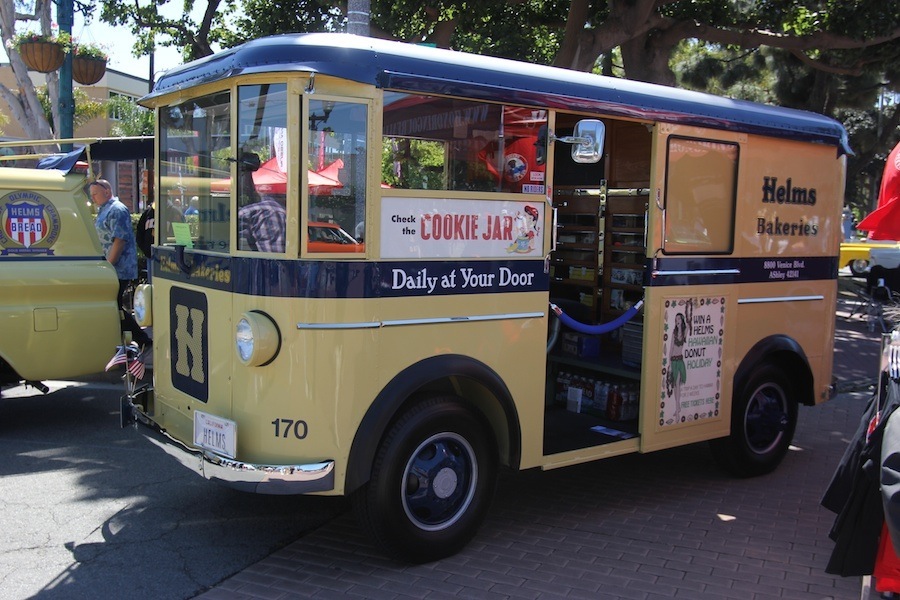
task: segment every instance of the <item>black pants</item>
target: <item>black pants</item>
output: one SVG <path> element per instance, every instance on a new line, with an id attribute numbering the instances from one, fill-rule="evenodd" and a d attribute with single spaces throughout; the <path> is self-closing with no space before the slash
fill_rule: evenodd
<path id="1" fill-rule="evenodd" d="M 140 346 L 143 346 L 151 342 L 151 338 L 147 334 L 136 322 L 130 310 L 124 307 L 123 299 L 124 293 L 130 282 L 127 280 L 119 280 L 119 287 L 117 301 L 123 316 L 121 326 L 123 333 L 127 331 L 131 332 L 132 336 L 132 340 Z"/>
<path id="2" fill-rule="evenodd" d="M 873 288 L 877 286 L 878 279 L 883 279 L 886 287 L 892 291 L 900 292 L 900 268 L 888 269 L 880 265 L 874 265 L 866 275 L 867 283 L 867 292 L 871 294 Z"/>

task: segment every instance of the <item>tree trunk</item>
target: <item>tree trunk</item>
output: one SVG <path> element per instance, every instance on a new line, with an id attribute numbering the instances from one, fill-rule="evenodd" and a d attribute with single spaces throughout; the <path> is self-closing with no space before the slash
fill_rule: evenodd
<path id="1" fill-rule="evenodd" d="M 657 13 L 658 0 L 609 0 L 609 16 L 594 29 L 584 28 L 590 13 L 590 0 L 572 0 L 567 18 L 566 29 L 554 65 L 581 71 L 592 71 L 600 55 L 608 56 L 616 46 L 621 48 L 625 72 L 628 78 L 672 85 L 675 77 L 668 66 L 669 53 L 673 50 L 667 36 L 657 36 L 658 31 L 668 23 Z"/>
<path id="2" fill-rule="evenodd" d="M 580 62 L 580 55 L 584 49 L 583 44 L 587 41 L 589 47 L 589 40 L 585 40 L 583 35 L 585 31 L 584 24 L 587 20 L 589 5 L 588 0 L 571 0 L 564 32 L 559 50 L 553 62 L 553 65 L 571 69 Z"/>
<path id="3" fill-rule="evenodd" d="M 46 118 L 26 66 L 16 51 L 8 50 L 8 57 L 15 77 L 18 90 L 14 91 L 4 86 L 0 86 L 0 95 L 8 104 L 13 118 L 20 123 L 27 137 L 33 139 L 52 139 L 53 133 Z M 5 46 L 10 41 L 15 32 L 16 17 L 14 0 L 0 0 L 0 36 Z M 51 89 L 51 105 L 55 107 L 59 104 L 54 98 L 58 99 L 58 95 L 54 97 Z M 44 4 L 49 21 L 49 10 L 50 2 Z"/>
<path id="4" fill-rule="evenodd" d="M 621 45 L 621 49 L 624 69 L 629 79 L 666 85 L 675 86 L 675 76 L 669 65 L 669 59 L 674 48 L 663 41 L 663 37 L 652 32 L 644 36 L 627 41 Z"/>
<path id="5" fill-rule="evenodd" d="M 828 115 L 833 115 L 835 110 L 837 95 L 837 81 L 834 75 L 817 69 L 814 73 L 814 79 L 812 91 L 807 102 L 806 109 Z"/>

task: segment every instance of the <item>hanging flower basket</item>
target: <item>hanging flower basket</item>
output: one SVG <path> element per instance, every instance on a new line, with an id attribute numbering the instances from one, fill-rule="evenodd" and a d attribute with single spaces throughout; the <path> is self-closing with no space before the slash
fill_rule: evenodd
<path id="1" fill-rule="evenodd" d="M 72 76 L 75 81 L 83 85 L 91 85 L 98 82 L 103 76 L 106 70 L 108 55 L 99 45 L 91 44 L 73 43 L 72 48 L 73 61 L 72 64 Z"/>
<path id="2" fill-rule="evenodd" d="M 23 42 L 18 47 L 18 51 L 23 61 L 28 68 L 32 70 L 44 73 L 48 73 L 56 70 L 60 68 L 64 62 L 66 53 L 64 46 L 56 42 Z"/>
<path id="3" fill-rule="evenodd" d="M 96 83 L 101 80 L 106 71 L 107 63 L 107 59 L 74 56 L 72 63 L 72 78 L 77 82 L 83 85 L 91 85 Z"/>
<path id="4" fill-rule="evenodd" d="M 9 48 L 15 49 L 27 67 L 32 70 L 44 73 L 55 71 L 61 67 L 70 48 L 71 38 L 67 33 L 61 33 L 57 35 L 29 32 L 23 32 L 16 35 L 7 42 Z"/>

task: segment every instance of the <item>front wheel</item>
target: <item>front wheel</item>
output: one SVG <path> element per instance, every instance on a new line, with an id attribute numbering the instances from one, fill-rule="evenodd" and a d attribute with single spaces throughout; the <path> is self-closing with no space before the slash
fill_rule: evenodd
<path id="1" fill-rule="evenodd" d="M 496 483 L 498 456 L 496 444 L 484 419 L 460 399 L 445 396 L 425 400 L 402 415 L 389 430 L 377 451 L 370 482 L 353 497 L 357 516 L 377 541 L 393 556 L 412 563 L 430 562 L 456 553 L 474 537 L 489 508 Z"/>
<path id="2" fill-rule="evenodd" d="M 868 267 L 868 261 L 864 259 L 855 259 L 849 263 L 849 268 L 852 274 L 857 277 L 864 276 Z"/>
<path id="3" fill-rule="evenodd" d="M 796 428 L 798 409 L 796 401 L 792 398 L 792 387 L 782 370 L 766 363 L 758 367 L 752 372 L 742 389 L 737 390 L 732 409 L 731 433 L 729 437 L 711 441 L 714 456 L 716 460 L 734 474 L 743 477 L 762 475 L 775 469 L 787 453 Z"/>

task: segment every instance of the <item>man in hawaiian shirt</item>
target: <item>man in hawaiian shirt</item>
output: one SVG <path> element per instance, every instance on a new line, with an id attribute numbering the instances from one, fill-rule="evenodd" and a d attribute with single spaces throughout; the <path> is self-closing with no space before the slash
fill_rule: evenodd
<path id="1" fill-rule="evenodd" d="M 122 330 L 132 332 L 132 340 L 142 348 L 149 347 L 153 342 L 145 331 L 138 325 L 130 311 L 123 307 L 123 295 L 129 283 L 137 278 L 137 252 L 130 212 L 127 207 L 114 196 L 109 182 L 100 178 L 90 184 L 89 191 L 92 200 L 98 208 L 95 226 L 107 261 L 114 266 L 119 282 L 118 303 L 123 315 Z"/>

